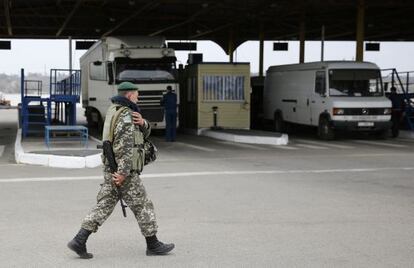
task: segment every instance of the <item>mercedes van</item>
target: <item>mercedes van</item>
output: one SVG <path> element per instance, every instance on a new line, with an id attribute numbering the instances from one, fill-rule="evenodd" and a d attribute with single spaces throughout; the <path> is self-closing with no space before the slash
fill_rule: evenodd
<path id="1" fill-rule="evenodd" d="M 385 97 L 382 85 L 380 68 L 375 64 L 367 62 L 343 61 L 327 61 L 310 63 L 274 66 L 269 67 L 266 74 L 263 97 L 264 119 L 271 120 L 277 132 L 283 132 L 287 123 L 293 123 L 318 127 L 318 136 L 322 139 L 333 139 L 336 131 L 342 130 L 355 131 L 366 131 L 373 132 L 384 138 L 391 126 L 391 101 Z"/>

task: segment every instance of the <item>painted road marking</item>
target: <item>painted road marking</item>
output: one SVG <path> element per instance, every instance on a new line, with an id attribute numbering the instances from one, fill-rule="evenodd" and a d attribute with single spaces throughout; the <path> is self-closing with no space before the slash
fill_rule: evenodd
<path id="1" fill-rule="evenodd" d="M 167 173 L 158 173 L 142 175 L 141 178 L 159 178 L 182 177 L 207 176 L 216 175 L 233 175 L 270 174 L 312 174 L 335 173 L 347 173 L 351 172 L 356 173 L 372 172 L 385 171 L 413 171 L 414 167 L 387 167 L 383 168 L 363 168 L 341 169 L 334 169 L 300 170 L 257 170 L 235 171 L 209 171 L 189 172 Z M 52 177 L 24 178 L 4 179 L 0 179 L 0 183 L 27 182 L 36 182 L 59 181 L 93 180 L 103 180 L 103 176 L 87 176 L 83 177 Z"/>
<path id="2" fill-rule="evenodd" d="M 233 146 L 237 147 L 250 149 L 257 150 L 269 150 L 267 149 L 262 147 L 246 144 L 242 143 L 244 144 L 234 142 L 226 141 L 218 141 L 217 143 Z"/>
<path id="3" fill-rule="evenodd" d="M 341 145 L 336 143 L 334 144 L 329 142 L 323 143 L 325 142 L 321 142 L 310 140 L 295 139 L 292 141 L 297 141 L 302 143 L 306 143 L 318 145 L 326 146 L 339 149 L 353 149 L 356 147 L 345 145 Z"/>
<path id="4" fill-rule="evenodd" d="M 306 148 L 311 149 L 327 149 L 329 148 L 325 147 L 313 145 L 306 144 L 296 143 L 295 146 Z"/>
<path id="5" fill-rule="evenodd" d="M 275 149 L 290 150 L 297 150 L 300 148 L 292 147 L 294 146 L 280 145 L 271 145 L 271 147 Z"/>
<path id="6" fill-rule="evenodd" d="M 384 146 L 398 148 L 406 148 L 407 146 L 405 145 L 395 144 L 383 142 L 368 141 L 364 140 L 352 140 L 352 142 L 363 144 L 374 145 L 380 146 Z"/>
<path id="7" fill-rule="evenodd" d="M 207 147 L 195 145 L 190 144 L 186 143 L 178 142 L 174 142 L 174 144 L 185 146 L 190 148 L 199 150 L 209 152 L 213 152 L 217 150 L 213 149 Z"/>

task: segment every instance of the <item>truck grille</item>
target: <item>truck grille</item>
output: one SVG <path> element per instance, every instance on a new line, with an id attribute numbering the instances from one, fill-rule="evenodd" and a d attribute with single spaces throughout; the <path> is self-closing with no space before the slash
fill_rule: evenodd
<path id="1" fill-rule="evenodd" d="M 160 101 L 162 100 L 163 96 L 164 90 L 155 90 L 147 91 L 141 90 L 143 91 L 139 91 L 139 98 L 138 104 L 141 108 L 145 106 L 160 106 Z"/>
<path id="2" fill-rule="evenodd" d="M 156 107 L 144 106 L 140 106 L 142 117 L 147 120 L 151 122 L 159 122 L 163 121 L 164 117 L 164 111 L 163 107 Z"/>

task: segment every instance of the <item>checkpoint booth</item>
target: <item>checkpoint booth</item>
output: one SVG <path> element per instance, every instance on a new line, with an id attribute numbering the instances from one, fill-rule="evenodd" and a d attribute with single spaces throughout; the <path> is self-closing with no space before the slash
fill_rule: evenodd
<path id="1" fill-rule="evenodd" d="M 250 96 L 251 92 L 250 79 L 250 63 L 215 63 L 203 62 L 187 65 L 185 72 L 185 78 L 182 84 L 180 115 L 180 126 L 187 129 L 194 129 L 198 131 L 202 129 L 209 128 L 238 129 L 250 129 Z"/>

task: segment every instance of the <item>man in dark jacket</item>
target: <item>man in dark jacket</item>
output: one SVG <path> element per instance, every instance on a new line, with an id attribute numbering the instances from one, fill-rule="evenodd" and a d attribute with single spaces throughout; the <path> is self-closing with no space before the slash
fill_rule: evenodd
<path id="1" fill-rule="evenodd" d="M 166 141 L 172 142 L 175 141 L 176 137 L 177 104 L 177 95 L 172 91 L 172 87 L 171 86 L 167 86 L 167 92 L 163 97 L 162 102 L 161 100 L 161 105 L 163 105 L 165 110 L 166 134 Z"/>
<path id="2" fill-rule="evenodd" d="M 398 137 L 399 133 L 399 129 L 403 114 L 404 108 L 404 103 L 403 99 L 401 95 L 397 94 L 397 91 L 395 87 L 391 87 L 391 92 L 389 96 L 387 97 L 391 100 L 392 104 L 392 112 L 391 116 L 392 126 L 392 136 L 394 137 Z"/>

